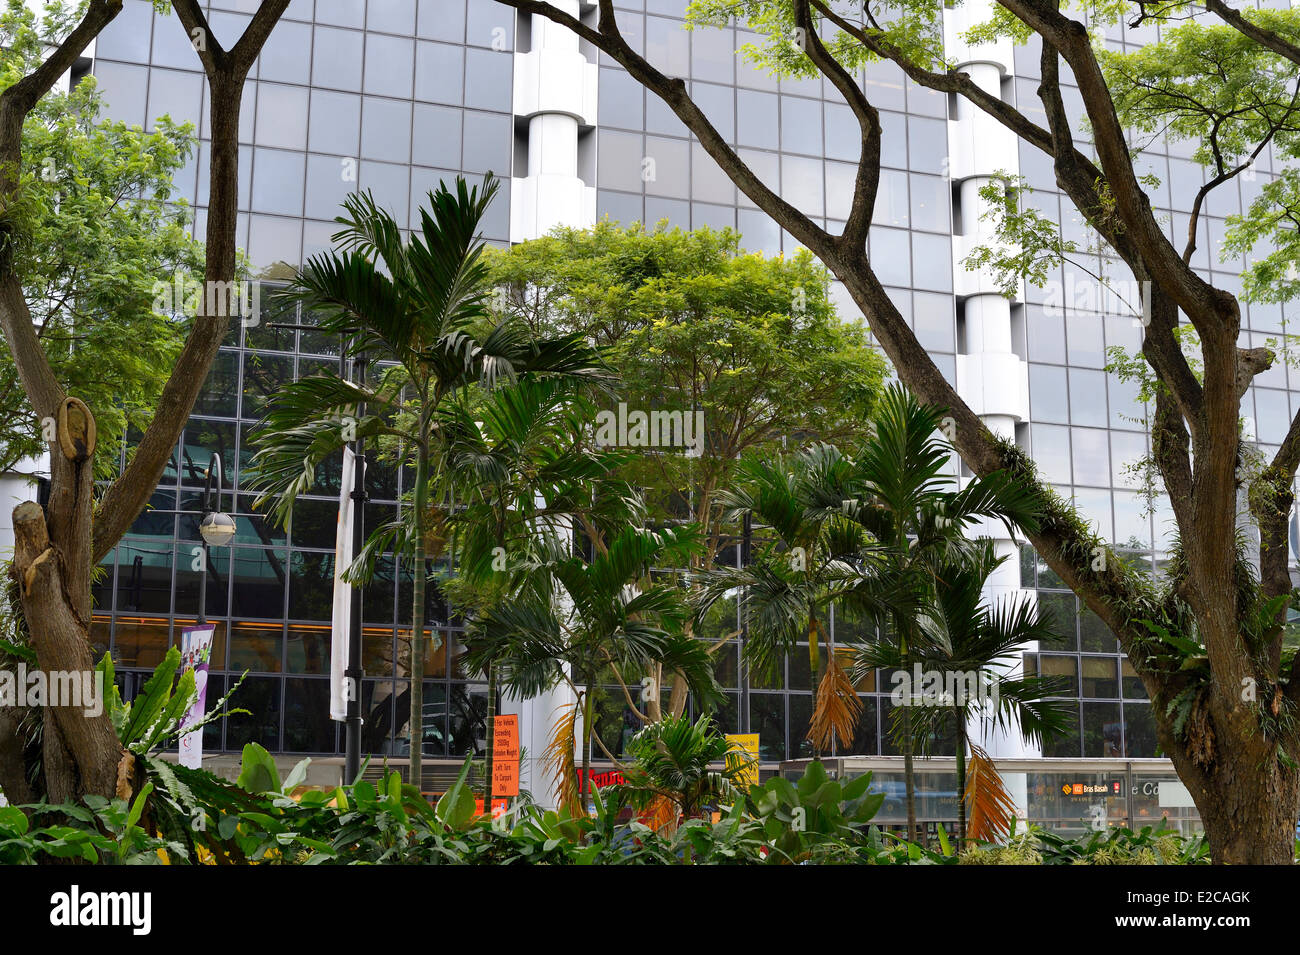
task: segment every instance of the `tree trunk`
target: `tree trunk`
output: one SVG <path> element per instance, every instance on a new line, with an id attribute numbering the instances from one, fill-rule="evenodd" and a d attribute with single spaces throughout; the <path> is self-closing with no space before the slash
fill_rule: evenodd
<path id="1" fill-rule="evenodd" d="M 905 788 L 908 840 L 914 842 L 918 841 L 918 828 L 916 816 L 914 763 L 913 758 L 913 741 L 910 710 L 905 708 L 902 715 L 903 727 L 903 745 Z"/>
<path id="2" fill-rule="evenodd" d="M 201 296 L 200 312 L 160 397 L 155 414 L 126 467 L 103 495 L 92 533 L 94 421 L 90 408 L 66 397 L 45 356 L 18 276 L 7 253 L 0 261 L 0 321 L 26 395 L 37 417 L 59 421 L 60 441 L 50 450 L 51 488 L 47 512 L 29 501 L 15 510 L 16 551 L 14 565 L 30 641 L 42 671 L 83 672 L 93 668 L 88 633 L 91 617 L 90 581 L 93 565 L 112 550 L 153 493 L 226 331 L 230 307 L 229 290 L 213 315 L 206 314 L 209 295 Z M 207 40 L 197 49 L 210 85 L 211 163 L 205 275 L 211 289 L 231 289 L 235 266 L 238 183 L 238 122 L 245 76 L 290 0 L 268 0 L 261 5 L 234 49 L 228 55 L 211 35 L 197 0 L 177 0 L 175 8 L 188 34 Z M 92 718 L 79 707 L 50 707 L 43 722 L 43 776 L 34 795 L 60 801 L 92 793 L 107 797 L 119 795 L 117 765 L 124 754 L 107 712 Z M 0 97 L 0 194 L 7 197 L 17 188 L 21 167 L 21 137 L 25 118 L 122 6 L 121 1 L 105 0 L 88 4 L 81 22 L 33 73 L 10 85 Z M 5 765 L 0 777 L 11 781 L 16 767 Z"/>
<path id="3" fill-rule="evenodd" d="M 58 510 L 51 501 L 52 520 L 34 501 L 17 505 L 13 515 L 16 541 L 13 571 L 20 581 L 24 618 L 32 623 L 33 643 L 39 666 L 49 681 L 55 672 L 90 673 L 94 668 L 88 636 L 90 617 L 89 559 L 92 461 L 89 456 L 77 463 L 66 460 L 55 450 L 51 455 L 51 471 L 72 477 L 72 487 L 61 481 L 60 490 L 71 502 Z M 115 795 L 119 764 L 125 755 L 105 706 L 97 717 L 88 715 L 84 706 L 47 706 L 43 730 L 43 763 L 46 798 L 55 803 L 74 801 L 86 794 Z"/>
<path id="4" fill-rule="evenodd" d="M 16 707 L 0 707 L 0 790 L 9 802 L 15 804 L 26 804 L 36 801 L 28 779 L 27 749 L 21 730 L 21 724 L 26 715 L 25 711 Z"/>
<path id="5" fill-rule="evenodd" d="M 485 721 L 486 725 L 485 760 L 484 803 L 485 811 L 490 815 L 491 811 L 494 747 L 494 730 L 493 725 L 497 692 L 497 671 L 494 665 L 488 662 L 487 700 Z"/>
<path id="6" fill-rule="evenodd" d="M 594 709 L 592 687 L 588 685 L 585 691 L 583 705 L 582 730 L 579 742 L 582 747 L 580 791 L 582 811 L 585 815 L 588 810 L 588 798 L 590 783 L 590 764 L 592 727 L 591 722 Z"/>
<path id="7" fill-rule="evenodd" d="M 825 665 L 822 664 L 818 641 L 818 633 L 820 628 L 815 611 L 815 606 L 809 609 L 809 616 L 807 628 L 807 637 L 809 642 L 810 686 L 813 692 L 813 711 L 816 712 L 819 702 L 819 692 L 824 674 L 824 668 L 829 665 L 830 656 L 834 651 L 833 647 L 828 644 Z M 822 756 L 821 748 L 819 740 L 809 739 L 813 746 L 813 756 L 814 760 L 820 760 Z"/>
<path id="8" fill-rule="evenodd" d="M 1181 780 L 1187 785 L 1201 817 L 1213 863 L 1226 865 L 1255 864 L 1287 865 L 1294 862 L 1297 815 L 1300 811 L 1300 769 L 1287 767 L 1278 757 L 1277 742 L 1266 739 L 1257 731 L 1248 741 L 1229 744 L 1215 736 L 1218 723 L 1226 722 L 1226 716 L 1212 707 L 1203 712 L 1195 709 L 1187 721 L 1182 738 L 1174 738 L 1166 719 L 1156 723 L 1161 749 L 1170 755 Z"/>
<path id="9" fill-rule="evenodd" d="M 1257 766 L 1240 759 L 1222 760 L 1216 775 L 1218 783 L 1213 790 L 1193 791 L 1214 863 L 1222 865 L 1289 865 L 1294 863 L 1296 829 L 1300 775 L 1296 770 L 1277 768 L 1270 772 L 1260 772 Z"/>
<path id="10" fill-rule="evenodd" d="M 424 611 L 426 578 L 425 555 L 425 523 L 428 492 L 428 477 L 429 453 L 424 447 L 417 451 L 416 473 L 413 503 L 414 511 L 413 594 L 410 678 L 411 682 L 409 724 L 410 742 L 409 782 L 422 790 L 423 701 L 422 686 L 425 666 Z"/>

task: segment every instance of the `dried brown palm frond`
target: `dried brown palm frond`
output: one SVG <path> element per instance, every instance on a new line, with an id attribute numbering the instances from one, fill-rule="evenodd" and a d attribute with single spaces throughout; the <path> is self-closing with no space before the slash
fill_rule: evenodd
<path id="1" fill-rule="evenodd" d="M 581 815 L 582 803 L 574 757 L 576 742 L 576 725 L 579 712 L 578 702 L 559 706 L 559 714 L 551 730 L 551 736 L 542 758 L 553 783 L 558 804 L 568 809 L 571 816 Z"/>
<path id="2" fill-rule="evenodd" d="M 1015 816 L 1015 802 L 1007 790 L 994 762 L 984 750 L 972 744 L 970 759 L 967 768 L 967 779 L 965 797 L 970 817 L 967 836 L 970 840 L 993 842 L 1009 835 Z"/>
<path id="3" fill-rule="evenodd" d="M 834 738 L 847 745 L 852 744 L 861 707 L 861 702 L 851 681 L 840 663 L 840 653 L 834 650 L 828 656 L 826 671 L 818 686 L 815 704 L 807 736 L 819 753 L 829 751 Z"/>
<path id="4" fill-rule="evenodd" d="M 671 836 L 676 829 L 679 817 L 679 807 L 672 799 L 662 794 L 656 794 L 638 814 L 638 820 L 657 833 L 666 836 Z"/>

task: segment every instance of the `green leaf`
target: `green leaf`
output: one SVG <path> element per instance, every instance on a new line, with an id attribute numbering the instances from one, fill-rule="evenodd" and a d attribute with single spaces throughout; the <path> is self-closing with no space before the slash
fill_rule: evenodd
<path id="1" fill-rule="evenodd" d="M 30 823 L 26 815 L 18 808 L 12 806 L 0 807 L 0 827 L 21 836 L 29 831 Z"/>
<path id="2" fill-rule="evenodd" d="M 167 652 L 132 703 L 129 718 L 120 737 L 122 743 L 127 747 L 139 740 L 161 714 L 171 696 L 173 680 L 182 660 L 179 650 L 173 646 Z"/>
<path id="3" fill-rule="evenodd" d="M 237 779 L 237 784 L 248 792 L 257 793 L 279 793 L 282 789 L 274 759 L 263 746 L 256 743 L 247 743 L 243 749 L 241 763 L 241 771 Z"/>
<path id="4" fill-rule="evenodd" d="M 451 829 L 459 831 L 466 829 L 476 813 L 476 800 L 473 792 L 466 782 L 472 764 L 472 753 L 466 759 L 455 782 L 438 801 L 435 811 L 438 818 Z"/>
<path id="5" fill-rule="evenodd" d="M 309 767 L 312 761 L 310 757 L 301 760 L 295 765 L 281 787 L 279 787 L 281 791 L 288 793 L 302 784 L 307 777 Z"/>
<path id="6" fill-rule="evenodd" d="M 144 811 L 149 796 L 153 791 L 154 788 L 152 782 L 146 782 L 132 804 L 130 812 L 126 821 L 126 829 L 129 830 L 136 826 Z"/>
<path id="7" fill-rule="evenodd" d="M 868 771 L 856 777 L 844 784 L 842 798 L 846 801 L 856 800 L 868 792 L 872 781 L 872 773 Z"/>

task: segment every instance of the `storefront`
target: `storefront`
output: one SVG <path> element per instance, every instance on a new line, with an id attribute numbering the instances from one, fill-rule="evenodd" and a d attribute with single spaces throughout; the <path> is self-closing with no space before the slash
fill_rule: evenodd
<path id="1" fill-rule="evenodd" d="M 1163 824 L 1187 834 L 1201 831 L 1199 815 L 1188 792 L 1168 760 L 1017 759 L 997 761 L 999 771 L 1017 807 L 1018 820 L 1065 834 L 1075 834 L 1112 827 L 1140 828 Z M 903 766 L 900 757 L 843 757 L 822 760 L 828 771 L 834 778 L 853 778 L 870 771 L 873 775 L 872 789 L 887 796 L 874 821 L 887 829 L 904 829 L 907 821 Z M 915 791 L 917 820 L 931 833 L 941 824 L 952 833 L 958 812 L 956 764 L 952 757 L 915 760 Z M 801 777 L 809 760 L 781 762 L 780 773 L 788 779 Z"/>

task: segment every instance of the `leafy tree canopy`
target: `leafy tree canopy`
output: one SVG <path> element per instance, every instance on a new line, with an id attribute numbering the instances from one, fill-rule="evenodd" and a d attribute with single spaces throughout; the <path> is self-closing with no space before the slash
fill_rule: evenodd
<path id="1" fill-rule="evenodd" d="M 523 318 L 536 331 L 580 332 L 605 349 L 622 382 L 618 400 L 632 410 L 676 410 L 692 421 L 695 410 L 702 412 L 704 435 L 699 455 L 680 448 L 635 456 L 628 477 L 647 488 L 651 505 L 706 522 L 715 491 L 728 483 L 740 455 L 818 439 L 852 446 L 863 437 L 886 367 L 863 324 L 839 317 L 829 294 L 829 273 L 806 252 L 776 259 L 741 251 L 741 236 L 732 230 L 620 227 L 606 220 L 590 230 L 559 229 L 546 237 L 490 256 L 492 282 L 511 291 L 498 297 L 498 303 Z"/>
<path id="2" fill-rule="evenodd" d="M 0 212 L 6 254 L 12 256 L 49 361 L 62 385 L 95 409 L 101 449 L 119 447 L 129 428 L 143 429 L 151 419 L 159 395 L 184 341 L 189 321 L 166 306 L 170 300 L 158 294 L 157 282 L 175 289 L 177 275 L 190 282 L 202 277 L 203 245 L 190 237 L 191 208 L 173 193 L 173 179 L 190 159 L 194 148 L 194 127 L 159 118 L 152 133 L 99 116 L 104 103 L 93 77 L 86 76 L 68 92 L 54 92 L 42 98 L 23 126 L 23 175 L 15 197 Z M 42 20 L 15 0 L 0 15 L 0 89 L 7 88 L 40 63 L 43 38 L 55 34 L 77 5 L 53 3 Z M 0 472 L 45 449 L 41 425 L 27 401 L 6 346 L 0 342 Z M 117 467 L 115 454 L 96 455 L 98 466 L 110 471 Z"/>

